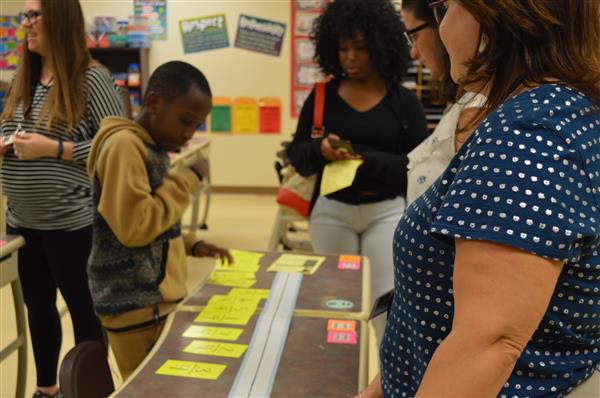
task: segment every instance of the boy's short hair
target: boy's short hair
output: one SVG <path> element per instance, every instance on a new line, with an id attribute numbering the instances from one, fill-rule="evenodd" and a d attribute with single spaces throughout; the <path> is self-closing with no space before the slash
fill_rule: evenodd
<path id="1" fill-rule="evenodd" d="M 186 94 L 192 85 L 196 86 L 203 93 L 212 98 L 212 93 L 208 82 L 205 76 L 200 70 L 188 63 L 180 61 L 172 61 L 161 65 L 153 72 L 150 78 L 144 99 L 145 101 L 149 93 L 154 92 L 163 97 L 170 99 Z"/>

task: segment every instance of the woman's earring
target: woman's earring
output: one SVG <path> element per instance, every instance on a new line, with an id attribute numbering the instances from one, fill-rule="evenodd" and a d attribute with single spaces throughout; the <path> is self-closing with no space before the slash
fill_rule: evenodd
<path id="1" fill-rule="evenodd" d="M 479 54 L 483 53 L 485 50 L 487 46 L 488 41 L 486 36 L 482 34 L 479 42 L 478 53 Z"/>

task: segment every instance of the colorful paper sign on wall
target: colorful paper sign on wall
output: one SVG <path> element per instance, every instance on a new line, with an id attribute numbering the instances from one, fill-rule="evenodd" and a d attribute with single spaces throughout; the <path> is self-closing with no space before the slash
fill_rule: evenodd
<path id="1" fill-rule="evenodd" d="M 323 11 L 329 1 L 323 0 L 292 0 L 292 16 L 291 23 L 293 27 L 291 41 L 292 48 L 291 54 L 292 58 L 291 95 L 291 116 L 297 118 L 305 101 L 313 87 L 314 83 L 323 80 L 324 78 L 317 64 L 313 61 L 314 51 L 314 47 L 310 41 L 309 36 L 314 26 L 315 21 Z"/>
<path id="2" fill-rule="evenodd" d="M 231 132 L 231 128 L 232 100 L 228 98 L 222 97 L 213 97 L 213 107 L 210 114 L 210 131 L 217 133 L 227 133 Z"/>
<path id="3" fill-rule="evenodd" d="M 22 28 L 20 17 L 16 16 L 0 16 L 0 70 L 12 70 L 16 69 L 19 63 L 19 60 L 24 51 L 23 43 L 26 33 L 23 27 Z"/>
<path id="4" fill-rule="evenodd" d="M 134 0 L 134 14 L 138 17 L 142 17 L 146 20 L 146 24 L 153 40 L 167 40 L 167 0 Z"/>
<path id="5" fill-rule="evenodd" d="M 220 14 L 204 17 L 199 17 L 183 20 L 179 22 L 185 54 L 190 53 L 229 47 L 229 41 L 225 14 Z"/>
<path id="6" fill-rule="evenodd" d="M 286 29 L 286 25 L 282 23 L 241 14 L 239 18 L 237 32 L 235 42 L 236 47 L 270 55 L 279 56 L 281 51 L 283 41 Z"/>
<path id="7" fill-rule="evenodd" d="M 156 372 L 156 374 L 161 375 L 183 377 L 213 380 L 217 380 L 226 367 L 225 365 L 197 362 L 174 360 L 167 360 Z"/>
<path id="8" fill-rule="evenodd" d="M 281 100 L 277 98 L 269 97 L 259 99 L 259 113 L 260 125 L 259 129 L 261 133 L 272 133 L 277 134 L 281 132 Z"/>
<path id="9" fill-rule="evenodd" d="M 234 126 L 234 132 L 246 134 L 257 134 L 258 114 L 258 105 L 255 98 L 247 97 L 237 97 L 234 102 L 233 112 Z"/>

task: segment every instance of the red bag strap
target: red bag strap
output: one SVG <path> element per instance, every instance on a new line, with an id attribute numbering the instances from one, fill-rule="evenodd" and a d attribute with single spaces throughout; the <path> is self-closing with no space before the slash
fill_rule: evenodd
<path id="1" fill-rule="evenodd" d="M 319 82 L 315 84 L 315 96 L 313 116 L 313 125 L 312 138 L 318 138 L 322 136 L 324 132 L 323 120 L 324 116 L 325 94 L 325 82 Z"/>

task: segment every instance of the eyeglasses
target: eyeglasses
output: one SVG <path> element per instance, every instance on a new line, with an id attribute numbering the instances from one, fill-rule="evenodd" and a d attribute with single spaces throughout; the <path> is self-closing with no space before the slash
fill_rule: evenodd
<path id="1" fill-rule="evenodd" d="M 449 0 L 438 0 L 429 4 L 429 7 L 432 8 L 433 13 L 437 23 L 440 24 L 444 17 L 448 8 L 447 1 Z"/>
<path id="2" fill-rule="evenodd" d="M 430 26 L 431 24 L 430 22 L 426 22 L 412 29 L 408 30 L 403 33 L 409 47 L 414 47 L 415 45 L 417 35 L 416 34 L 420 31 Z"/>
<path id="3" fill-rule="evenodd" d="M 22 21 L 26 19 L 29 24 L 33 24 L 33 23 L 37 22 L 37 20 L 43 13 L 38 11 L 30 10 L 31 11 L 23 12 L 19 13 L 19 17 L 20 17 Z"/>

